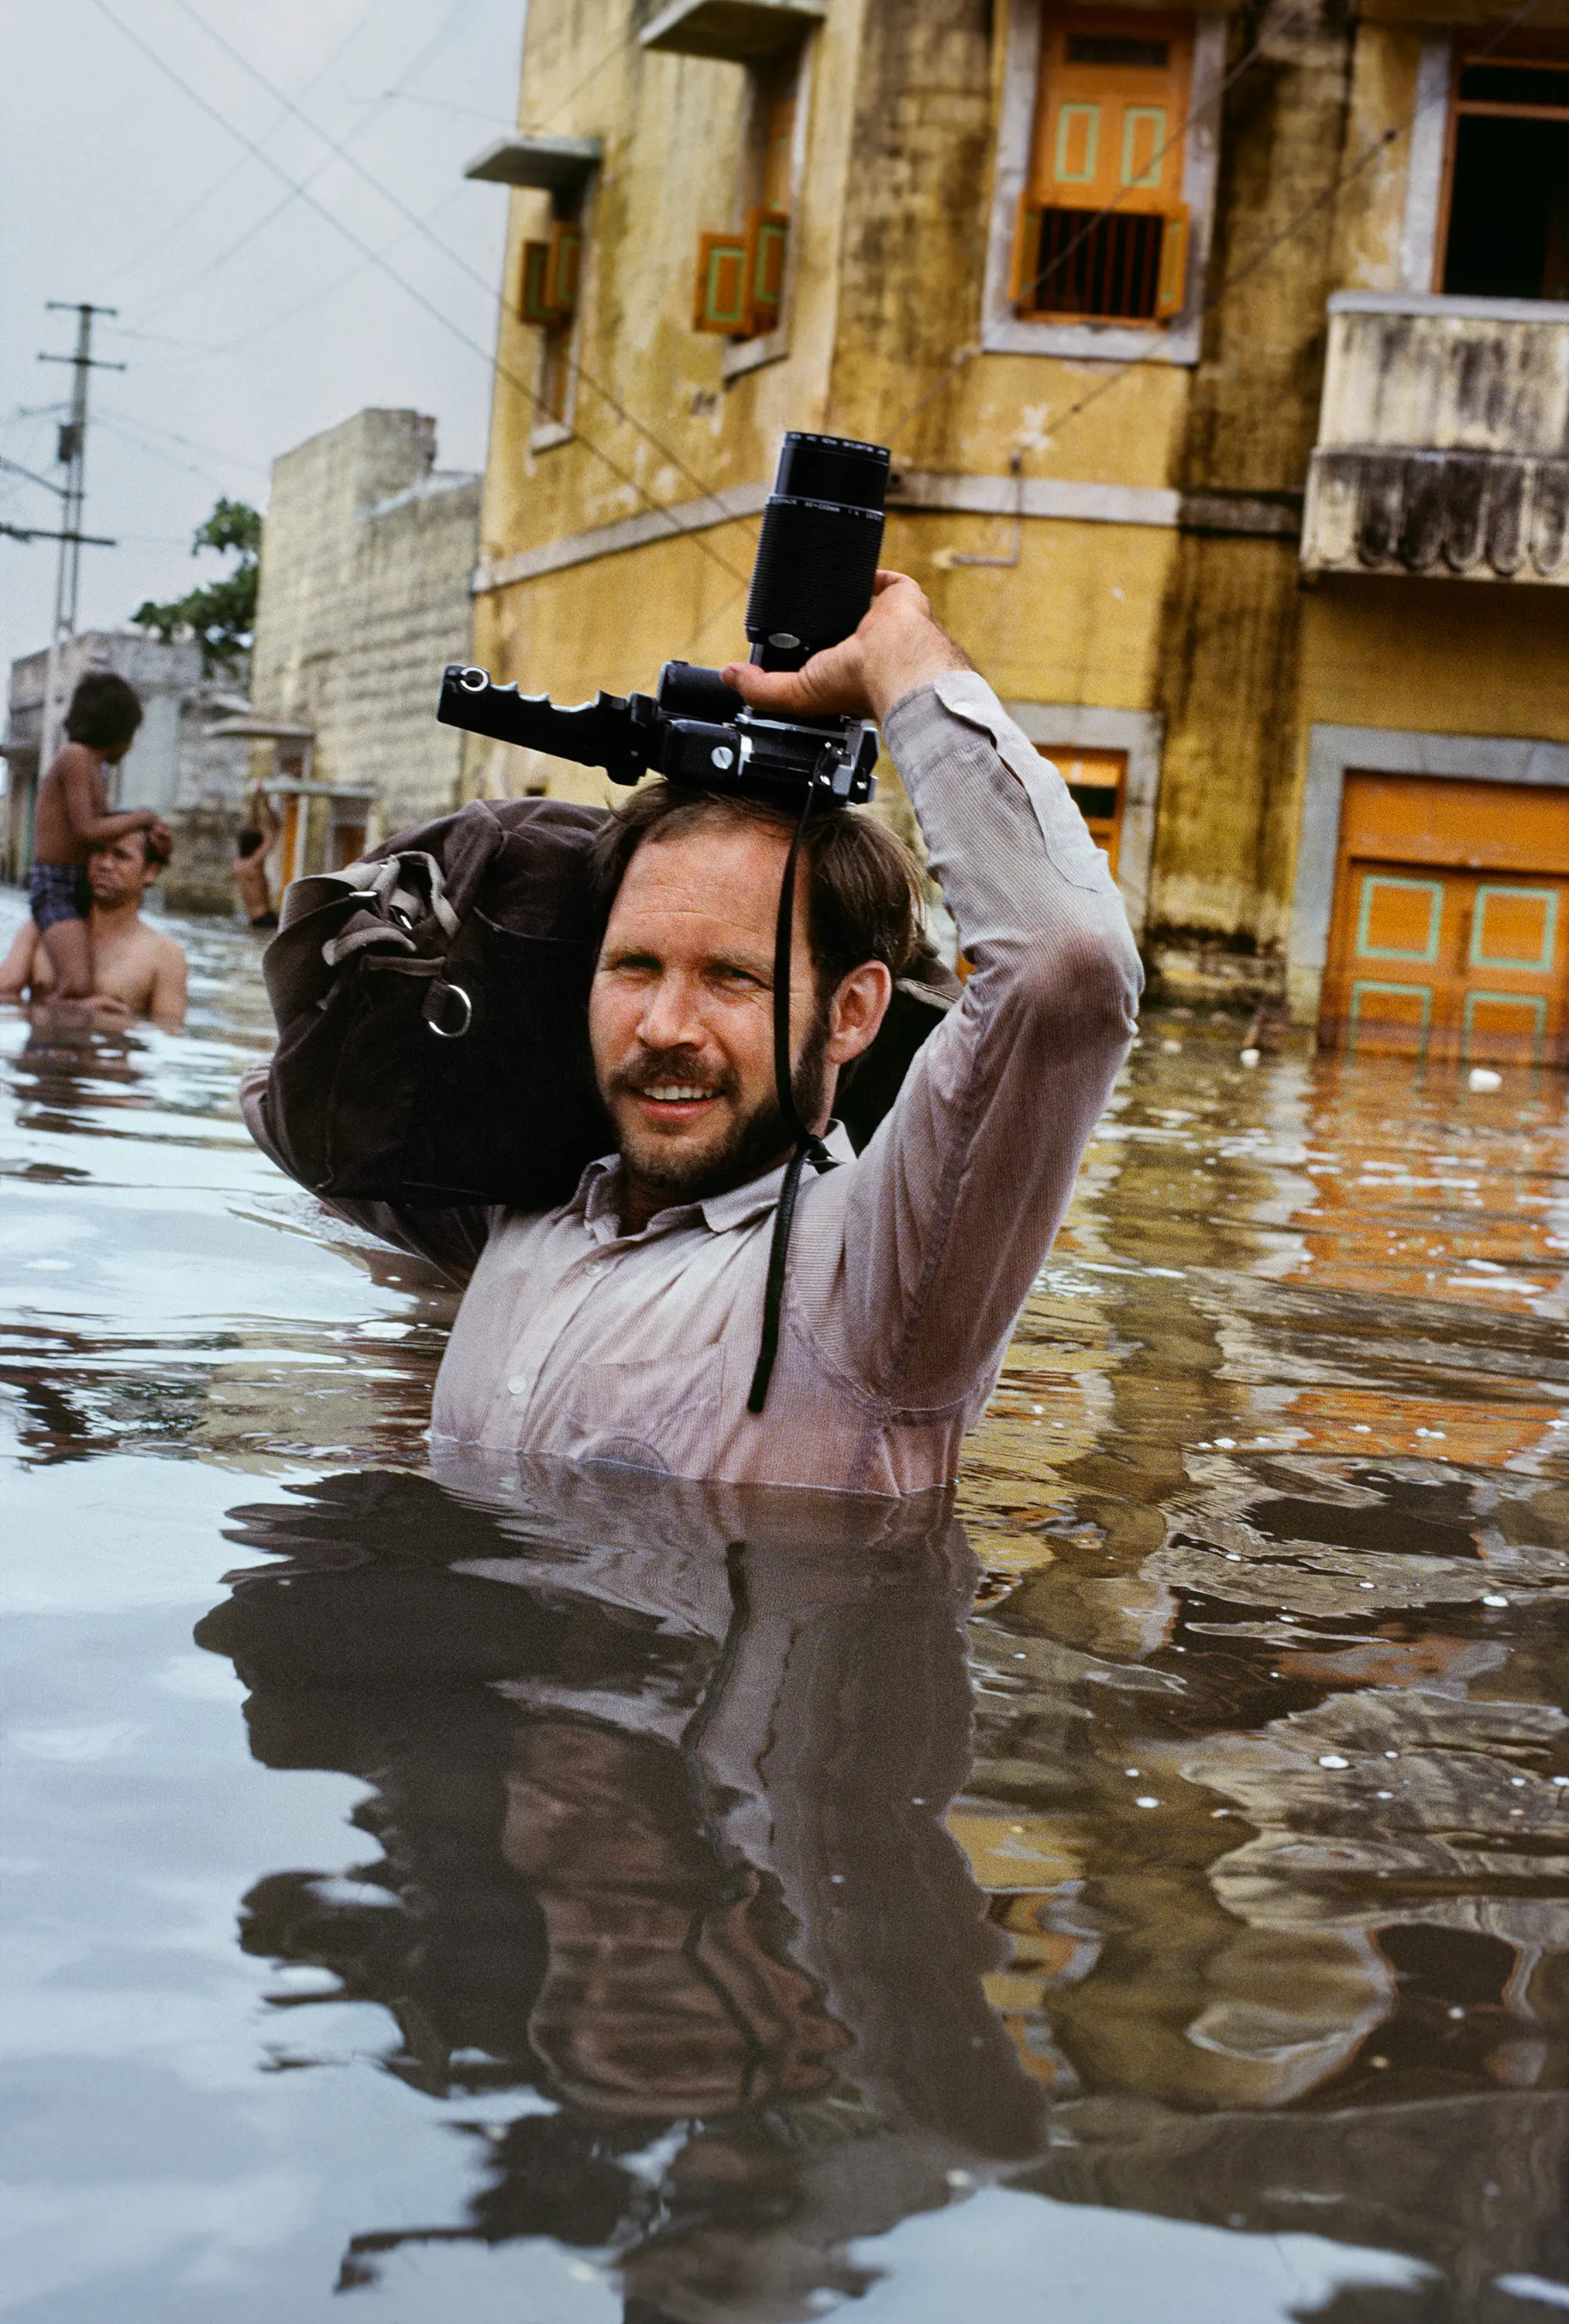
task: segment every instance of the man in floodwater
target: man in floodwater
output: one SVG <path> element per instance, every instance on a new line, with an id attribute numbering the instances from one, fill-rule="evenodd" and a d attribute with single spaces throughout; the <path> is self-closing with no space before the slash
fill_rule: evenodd
<path id="1" fill-rule="evenodd" d="M 84 1005 L 106 1017 L 148 1016 L 172 1027 L 183 1022 L 187 1003 L 187 964 L 183 949 L 174 938 L 149 926 L 141 914 L 142 904 L 170 859 L 155 831 L 143 826 L 121 835 L 89 853 L 84 877 L 90 900 L 87 926 L 94 967 L 94 988 Z M 0 1000 L 45 1001 L 60 997 L 49 946 L 31 920 L 21 927 L 0 970 Z"/>
<path id="2" fill-rule="evenodd" d="M 792 1140 L 776 1102 L 773 1054 L 775 925 L 793 821 L 768 807 L 647 785 L 607 825 L 600 844 L 609 913 L 589 1003 L 592 1055 L 619 1151 L 590 1166 L 572 1200 L 548 1213 L 490 1207 L 434 1214 L 341 1202 L 344 1214 L 471 1278 L 436 1384 L 436 1439 L 691 1475 L 898 1495 L 948 1481 L 996 1379 L 1017 1312 L 1063 1217 L 1082 1152 L 1133 1033 L 1139 965 L 1116 890 L 1059 775 L 1032 748 L 906 576 L 886 573 L 855 636 L 787 675 L 732 664 L 724 678 L 760 710 L 876 718 L 910 794 L 972 973 L 959 1003 L 917 1054 L 893 1111 L 858 1157 L 831 1117 L 839 1074 L 869 1047 L 919 936 L 914 864 L 871 819 L 843 813 L 808 825 L 798 894 L 789 1023 L 797 1111 L 840 1166 L 802 1182 L 774 1373 L 762 1413 L 748 1410 L 776 1210 Z M 246 1118 L 265 1146 L 262 1068 L 248 1076 Z"/>

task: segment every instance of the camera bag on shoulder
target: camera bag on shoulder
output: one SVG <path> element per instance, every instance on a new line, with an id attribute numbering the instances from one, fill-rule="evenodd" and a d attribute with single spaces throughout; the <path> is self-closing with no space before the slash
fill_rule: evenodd
<path id="1" fill-rule="evenodd" d="M 589 848 L 606 810 L 543 798 L 480 802 L 387 841 L 343 871 L 298 881 L 285 891 L 280 932 L 264 954 L 264 976 L 279 1034 L 262 1107 L 275 1147 L 296 1179 L 321 1194 L 424 1208 L 481 1203 L 544 1210 L 568 1199 L 590 1159 L 614 1148 L 614 1136 L 597 1093 L 588 1036 L 587 1001 L 601 927 L 589 869 Z M 933 956 L 900 982 L 882 1032 L 841 1092 L 839 1111 L 858 1149 L 890 1107 L 913 1056 L 958 994 L 958 984 Z"/>

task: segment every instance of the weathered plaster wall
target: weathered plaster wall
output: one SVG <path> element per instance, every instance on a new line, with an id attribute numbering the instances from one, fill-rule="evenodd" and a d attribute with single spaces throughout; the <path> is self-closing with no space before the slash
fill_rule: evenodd
<path id="1" fill-rule="evenodd" d="M 1317 723 L 1569 742 L 1569 607 L 1563 592 L 1545 587 L 1486 588 L 1463 582 L 1328 577 L 1303 598 L 1302 678 L 1298 718 L 1298 747 L 1305 763 L 1308 732 Z"/>
<path id="2" fill-rule="evenodd" d="M 1327 294 L 1340 281 L 1335 194 L 1344 155 L 1354 34 L 1335 0 L 1296 13 L 1279 0 L 1261 20 L 1238 23 L 1233 35 L 1236 54 L 1257 40 L 1262 52 L 1234 81 L 1225 98 L 1214 285 L 1178 477 L 1187 492 L 1280 493 L 1300 491 L 1316 429 Z M 1284 804 L 1291 790 L 1299 596 L 1294 542 L 1186 533 L 1180 539 L 1161 619 L 1156 698 L 1168 721 L 1148 936 L 1157 961 L 1183 974 L 1207 945 L 1277 952 L 1288 916 L 1292 835 Z"/>
<path id="3" fill-rule="evenodd" d="M 469 587 L 478 535 L 480 479 L 436 472 L 436 421 L 414 411 L 370 410 L 299 446 L 276 462 L 264 530 L 253 667 L 253 702 L 259 715 L 315 726 L 313 775 L 317 780 L 376 788 L 384 830 L 445 812 L 457 798 L 462 743 L 433 717 L 441 668 L 472 650 Z"/>

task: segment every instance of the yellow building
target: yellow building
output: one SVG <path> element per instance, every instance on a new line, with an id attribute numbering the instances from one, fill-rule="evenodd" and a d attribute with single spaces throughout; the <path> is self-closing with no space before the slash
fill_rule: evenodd
<path id="1" fill-rule="evenodd" d="M 717 662 L 740 650 L 745 582 L 781 431 L 811 428 L 888 443 L 895 459 L 886 559 L 913 573 L 1031 736 L 1062 766 L 1115 867 L 1150 964 L 1171 991 L 1288 999 L 1334 1039 L 1513 1057 L 1564 1056 L 1569 908 L 1569 0 L 1370 0 L 1358 15 L 1319 0 L 1191 13 L 1014 0 L 530 0 L 517 133 L 480 155 L 469 172 L 513 188 L 475 602 L 475 656 L 499 677 L 566 700 L 649 684 L 667 656 Z M 467 761 L 469 788 L 607 796 L 600 777 L 484 743 Z"/>

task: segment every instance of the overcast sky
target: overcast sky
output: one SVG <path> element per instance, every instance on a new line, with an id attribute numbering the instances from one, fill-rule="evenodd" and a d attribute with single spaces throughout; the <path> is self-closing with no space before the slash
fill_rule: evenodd
<path id="1" fill-rule="evenodd" d="M 116 549 L 84 549 L 80 628 L 118 625 L 143 598 L 170 598 L 223 568 L 216 558 L 191 558 L 190 535 L 221 493 L 264 506 L 271 459 L 365 405 L 413 406 L 437 418 L 440 466 L 482 466 L 506 189 L 463 182 L 464 161 L 515 120 L 524 0 L 7 0 L 0 94 L 4 331 L 0 337 L 0 456 L 52 478 L 57 424 L 72 374 L 36 355 L 73 345 L 75 316 L 45 312 L 48 300 L 93 300 L 121 310 L 96 326 L 95 353 L 128 367 L 92 374 L 86 530 L 116 537 Z M 53 599 L 55 545 L 0 539 L 0 659 L 46 644 Z M 57 503 L 33 482 L 0 468 L 0 520 L 53 526 Z M 353 158 L 347 161 L 245 69 L 249 65 Z M 454 254 L 439 251 L 393 204 L 402 202 Z M 383 256 L 393 281 L 357 243 Z"/>

